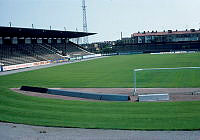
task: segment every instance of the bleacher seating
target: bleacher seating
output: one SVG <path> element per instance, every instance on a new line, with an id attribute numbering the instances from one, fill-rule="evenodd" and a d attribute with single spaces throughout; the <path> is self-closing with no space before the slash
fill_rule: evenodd
<path id="1" fill-rule="evenodd" d="M 88 52 L 82 48 L 78 45 L 70 41 L 65 45 L 64 43 L 56 44 L 44 44 L 46 43 L 40 44 L 30 44 L 10 45 L 1 45 L 0 48 L 0 63 L 4 64 L 5 66 L 12 65 L 28 63 L 43 61 L 51 60 L 54 61 L 66 58 L 66 56 L 69 57 L 74 57 L 88 55 L 92 53 Z"/>
<path id="2" fill-rule="evenodd" d="M 52 60 L 56 60 L 63 59 L 63 57 L 48 49 L 47 49 L 41 45 L 20 45 L 16 46 L 12 45 L 4 45 L 0 50 L 0 63 L 4 64 L 5 66 L 12 65 L 28 63 L 43 61 Z"/>
<path id="3" fill-rule="evenodd" d="M 72 57 L 80 56 L 89 55 L 92 53 L 88 52 L 80 47 L 80 46 L 70 41 L 69 42 L 65 47 L 65 44 L 64 43 L 53 45 L 52 46 L 64 55 Z"/>

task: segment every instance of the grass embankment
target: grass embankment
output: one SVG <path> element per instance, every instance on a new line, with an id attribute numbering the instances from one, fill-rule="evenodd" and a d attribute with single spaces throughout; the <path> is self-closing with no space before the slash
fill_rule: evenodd
<path id="1" fill-rule="evenodd" d="M 0 120 L 3 121 L 36 125 L 54 126 L 71 127 L 92 128 L 119 129 L 162 130 L 195 130 L 200 129 L 200 111 L 199 113 L 200 102 L 178 102 L 170 103 L 166 102 L 160 103 L 139 103 L 117 102 L 101 102 L 69 101 L 60 100 L 26 96 L 10 91 L 9 88 L 18 87 L 24 85 L 46 87 L 132 87 L 132 69 L 137 68 L 164 67 L 179 67 L 200 66 L 200 54 L 183 54 L 179 55 L 142 55 L 122 56 L 118 56 L 74 64 L 60 66 L 15 74 L 4 76 L 0 76 Z M 200 82 L 196 82 L 190 87 L 200 87 Z M 195 78 L 199 76 L 199 72 L 195 72 Z"/>

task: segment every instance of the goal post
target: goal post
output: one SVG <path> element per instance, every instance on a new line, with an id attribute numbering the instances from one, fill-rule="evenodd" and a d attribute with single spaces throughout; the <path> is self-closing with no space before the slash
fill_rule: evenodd
<path id="1" fill-rule="evenodd" d="M 144 71 L 156 71 L 171 70 L 181 70 L 186 69 L 184 70 L 189 69 L 197 69 L 195 70 L 200 69 L 200 67 L 177 67 L 175 68 L 152 68 L 138 69 L 134 69 L 133 72 L 133 80 L 134 82 L 133 87 L 134 85 L 133 95 L 136 95 L 137 91 L 137 72 Z"/>

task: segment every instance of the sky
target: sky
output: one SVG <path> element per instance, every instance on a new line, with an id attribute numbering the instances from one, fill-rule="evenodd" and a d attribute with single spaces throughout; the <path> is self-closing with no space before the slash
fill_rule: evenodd
<path id="1" fill-rule="evenodd" d="M 193 29 L 200 29 L 200 7 L 200 0 L 86 0 L 87 10 L 87 16 L 88 32 L 93 32 L 98 34 L 89 37 L 89 42 L 111 41 L 120 39 L 122 31 L 124 37 L 130 37 L 132 33 L 139 32 L 157 30 L 157 31 L 170 30 L 178 30 Z M 82 24 L 82 0 L 0 0 L 0 26 L 9 26 L 9 22 L 12 22 L 12 27 L 20 27 L 31 28 L 33 23 L 34 28 L 45 29 L 49 29 L 51 25 L 51 28 L 57 30 L 64 30 L 64 26 L 68 31 L 76 31 L 76 27 L 79 31 L 83 31 Z"/>

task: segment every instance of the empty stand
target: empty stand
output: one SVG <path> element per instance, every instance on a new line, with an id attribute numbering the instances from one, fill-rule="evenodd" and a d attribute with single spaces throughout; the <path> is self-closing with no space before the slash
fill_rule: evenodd
<path id="1" fill-rule="evenodd" d="M 51 61 L 55 62 L 56 61 L 68 59 L 68 57 L 88 55 L 90 53 L 86 51 L 78 45 L 75 44 L 69 41 L 69 39 L 82 37 L 95 34 L 95 33 L 74 32 L 70 31 L 49 30 L 43 29 L 22 28 L 12 27 L 1 27 L 0 25 L 0 64 L 6 66 L 20 64 L 36 62 L 43 61 Z"/>
<path id="2" fill-rule="evenodd" d="M 57 53 L 41 44 L 37 44 L 33 45 L 30 44 L 26 45 L 28 44 L 24 45 L 2 45 L 0 51 L 0 63 L 3 63 L 5 66 L 12 65 L 20 64 L 29 63 L 42 61 L 53 60 L 53 61 L 56 60 L 64 59 L 64 57 L 58 54 Z"/>
<path id="3" fill-rule="evenodd" d="M 54 48 L 54 50 L 58 50 L 56 51 L 60 53 L 60 54 L 68 56 L 73 57 L 79 56 L 90 55 L 91 53 L 85 50 L 78 45 L 70 41 L 68 41 L 70 42 L 66 44 L 64 43 L 56 44 L 52 44 L 52 48 Z"/>
<path id="4" fill-rule="evenodd" d="M 45 43 L 41 44 L 29 44 L 9 45 L 1 45 L 0 54 L 0 63 L 2 63 L 6 66 L 11 65 L 21 64 L 28 63 L 43 61 L 47 61 L 48 60 L 52 61 L 61 60 L 67 57 L 75 57 L 87 55 L 90 55 L 91 53 L 85 50 L 78 45 L 70 41 L 66 45 L 65 43 L 55 44 L 49 44 Z"/>

